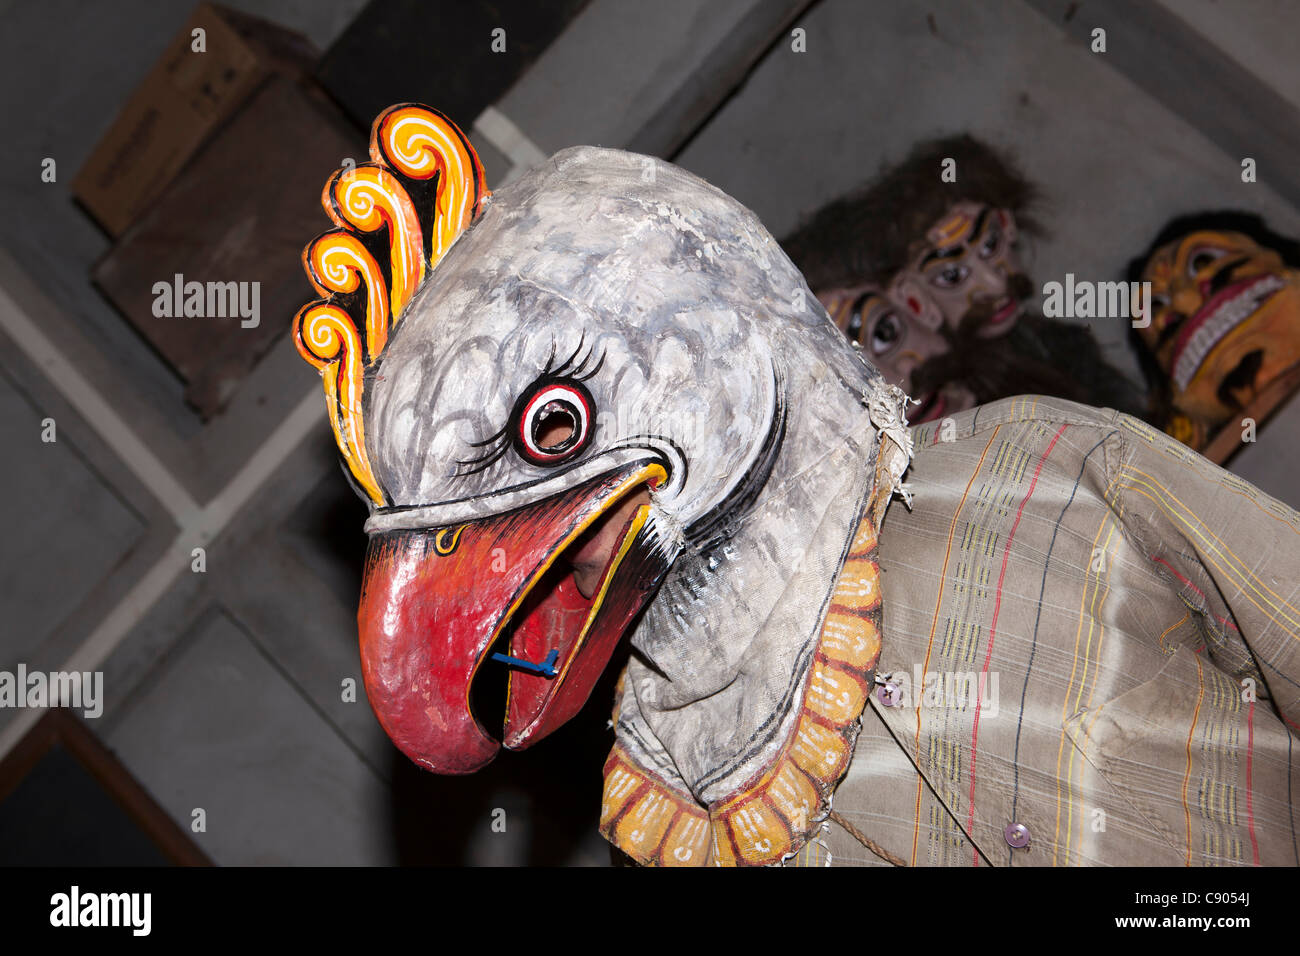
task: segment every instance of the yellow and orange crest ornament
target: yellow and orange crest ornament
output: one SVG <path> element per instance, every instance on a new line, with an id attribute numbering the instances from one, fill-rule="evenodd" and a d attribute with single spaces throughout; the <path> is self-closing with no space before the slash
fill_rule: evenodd
<path id="1" fill-rule="evenodd" d="M 399 104 L 384 111 L 373 124 L 369 150 L 372 162 L 336 171 L 322 191 L 322 206 L 337 227 L 317 238 L 304 249 L 303 262 L 312 284 L 323 297 L 301 308 L 292 325 L 299 354 L 321 372 L 329 417 L 338 447 L 355 481 L 375 506 L 389 504 L 371 468 L 365 445 L 362 404 L 365 370 L 380 357 L 391 331 L 423 280 L 480 212 L 489 195 L 481 162 L 465 134 L 441 112 L 416 104 Z"/>

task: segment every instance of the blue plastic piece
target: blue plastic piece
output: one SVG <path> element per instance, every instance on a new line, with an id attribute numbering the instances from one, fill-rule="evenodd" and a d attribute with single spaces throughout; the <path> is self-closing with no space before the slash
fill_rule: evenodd
<path id="1" fill-rule="evenodd" d="M 558 660 L 558 649 L 552 649 L 542 663 L 536 663 L 499 653 L 493 653 L 491 656 L 493 660 L 497 660 L 512 666 L 549 678 L 557 676 L 555 665 Z"/>

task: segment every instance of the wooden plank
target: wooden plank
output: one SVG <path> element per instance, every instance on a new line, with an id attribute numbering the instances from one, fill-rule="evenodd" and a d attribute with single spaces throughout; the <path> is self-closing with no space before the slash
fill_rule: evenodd
<path id="1" fill-rule="evenodd" d="M 218 129 L 274 70 L 297 76 L 309 71 L 318 53 L 305 38 L 271 23 L 209 3 L 200 3 L 142 83 L 138 86 L 72 182 L 73 194 L 109 234 L 117 237 L 149 206 L 214 131 Z M 192 31 L 205 30 L 205 50 L 193 51 Z"/>
<path id="2" fill-rule="evenodd" d="M 1243 410 L 1239 419 L 1235 417 L 1232 423 L 1220 429 L 1202 451 L 1203 456 L 1221 466 L 1226 466 L 1233 456 L 1243 448 L 1241 421 L 1247 418 L 1254 419 L 1257 437 L 1267 421 L 1300 391 L 1300 365 L 1296 365 L 1281 375 L 1260 392 L 1247 408 Z"/>
<path id="3" fill-rule="evenodd" d="M 625 148 L 631 151 L 673 159 L 743 83 L 752 70 L 774 45 L 788 39 L 788 29 L 795 20 L 814 4 L 815 0 L 781 0 L 757 5 L 750 15 L 736 24 L 711 55 L 703 60 L 694 71 L 684 77 L 673 96 L 652 115 Z"/>
<path id="4" fill-rule="evenodd" d="M 273 344 L 287 335 L 295 311 L 315 296 L 299 261 L 303 246 L 331 225 L 319 204 L 320 189 L 345 158 L 366 161 L 364 141 L 325 102 L 289 79 L 273 77 L 92 271 L 94 282 L 187 383 L 185 398 L 206 421 L 221 412 L 244 377 Z M 257 325 L 236 315 L 190 317 L 154 314 L 158 282 L 174 285 L 177 274 L 187 282 L 247 283 L 257 283 Z"/>
<path id="5" fill-rule="evenodd" d="M 484 108 L 495 102 L 582 9 L 588 0 L 552 0 L 546 3 L 502 3 L 485 0 L 433 3 L 422 0 L 372 0 L 325 54 L 317 71 L 317 79 L 357 125 L 367 130 L 377 113 L 395 103 L 417 100 L 442 111 L 467 131 Z M 492 51 L 493 30 L 505 30 L 505 52 Z"/>

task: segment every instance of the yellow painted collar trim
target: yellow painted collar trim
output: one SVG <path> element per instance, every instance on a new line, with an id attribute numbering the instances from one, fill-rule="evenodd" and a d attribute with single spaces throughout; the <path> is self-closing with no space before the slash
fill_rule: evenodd
<path id="1" fill-rule="evenodd" d="M 890 494 L 886 482 L 864 513 L 836 582 L 820 633 L 793 730 L 773 764 L 735 794 L 706 808 L 635 761 L 621 744 L 616 744 L 604 767 L 605 780 L 600 833 L 639 863 L 647 865 L 766 865 L 797 851 L 812 837 L 829 807 L 830 795 L 848 767 L 880 652 L 882 611 L 879 576 L 877 531 Z"/>

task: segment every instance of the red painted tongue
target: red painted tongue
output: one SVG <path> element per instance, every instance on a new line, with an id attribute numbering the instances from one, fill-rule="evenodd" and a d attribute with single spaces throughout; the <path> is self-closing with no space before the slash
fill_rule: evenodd
<path id="1" fill-rule="evenodd" d="M 520 612 L 519 622 L 510 641 L 510 656 L 541 665 L 553 649 L 559 652 L 553 667 L 558 671 L 564 668 L 594 603 L 582 596 L 569 569 L 557 569 L 555 576 L 557 583 L 552 587 L 547 580 L 534 590 Z M 521 669 L 511 672 L 505 729 L 508 746 L 512 736 L 521 733 L 537 718 L 557 678 L 533 674 Z"/>
<path id="2" fill-rule="evenodd" d="M 621 543 L 608 564 L 598 593 L 589 600 L 581 596 L 571 573 L 565 573 L 554 586 L 531 593 L 536 603 L 524 607 L 526 615 L 511 643 L 516 655 L 534 663 L 542 663 L 553 648 L 558 648 L 557 677 L 548 678 L 516 670 L 512 675 L 504 738 L 505 747 L 517 750 L 531 746 L 570 719 L 582 708 L 630 623 L 652 597 L 669 565 L 640 534 L 648 515 L 649 506 L 642 506 L 623 529 Z M 590 610 L 600 604 L 587 632 L 583 633 Z"/>

